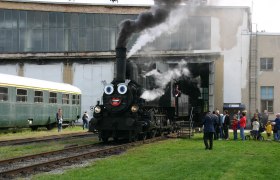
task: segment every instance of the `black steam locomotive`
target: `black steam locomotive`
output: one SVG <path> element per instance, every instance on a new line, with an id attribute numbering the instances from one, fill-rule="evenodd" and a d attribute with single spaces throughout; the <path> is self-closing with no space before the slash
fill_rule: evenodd
<path id="1" fill-rule="evenodd" d="M 98 103 L 94 108 L 94 117 L 90 122 L 90 131 L 98 130 L 99 137 L 102 141 L 107 142 L 109 138 L 113 138 L 114 140 L 123 139 L 127 139 L 130 141 L 152 137 L 176 130 L 177 126 L 174 119 L 175 115 L 175 107 L 162 107 L 149 105 L 140 97 L 144 89 L 133 79 L 131 69 L 132 65 L 126 61 L 126 48 L 116 48 L 116 60 L 117 58 L 116 66 L 117 72 L 116 77 L 112 82 L 108 84 L 104 82 L 103 104 Z"/>

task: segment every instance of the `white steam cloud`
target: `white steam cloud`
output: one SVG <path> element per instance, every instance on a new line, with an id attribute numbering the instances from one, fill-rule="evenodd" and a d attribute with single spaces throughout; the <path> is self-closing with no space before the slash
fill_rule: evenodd
<path id="1" fill-rule="evenodd" d="M 165 91 L 164 91 L 167 85 L 171 80 L 176 79 L 177 79 L 182 76 L 188 76 L 190 75 L 190 71 L 186 68 L 186 62 L 183 60 L 182 60 L 175 69 L 168 70 L 167 72 L 161 73 L 159 72 L 155 69 L 145 74 L 145 76 L 151 76 L 155 78 L 155 84 L 156 84 L 158 88 L 151 90 L 145 90 L 141 96 L 141 98 L 145 99 L 147 101 L 152 101 L 162 96 L 163 95 Z"/>

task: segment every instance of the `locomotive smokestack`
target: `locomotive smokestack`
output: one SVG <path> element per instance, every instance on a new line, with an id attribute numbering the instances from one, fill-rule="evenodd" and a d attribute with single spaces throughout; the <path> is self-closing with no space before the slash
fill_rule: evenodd
<path id="1" fill-rule="evenodd" d="M 116 48 L 116 72 L 117 70 L 116 76 L 116 80 L 119 81 L 125 81 L 126 75 L 126 48 Z"/>

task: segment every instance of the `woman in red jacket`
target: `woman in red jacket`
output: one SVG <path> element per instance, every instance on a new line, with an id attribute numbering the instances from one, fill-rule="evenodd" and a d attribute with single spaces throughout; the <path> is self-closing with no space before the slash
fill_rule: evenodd
<path id="1" fill-rule="evenodd" d="M 246 113 L 244 110 L 242 113 L 242 117 L 239 122 L 240 124 L 240 136 L 242 140 L 245 140 L 244 130 L 246 126 Z"/>
<path id="2" fill-rule="evenodd" d="M 234 140 L 237 140 L 237 136 L 238 122 L 236 114 L 234 114 L 233 118 L 232 127 L 234 136 Z"/>

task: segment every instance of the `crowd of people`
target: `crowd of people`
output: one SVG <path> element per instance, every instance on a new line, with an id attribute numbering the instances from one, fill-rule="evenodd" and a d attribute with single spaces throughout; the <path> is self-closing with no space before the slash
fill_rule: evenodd
<path id="1" fill-rule="evenodd" d="M 213 140 L 229 140 L 229 129 L 231 128 L 233 132 L 233 140 L 238 140 L 238 129 L 240 133 L 240 139 L 244 141 L 245 139 L 245 135 L 244 131 L 246 127 L 247 123 L 246 111 L 239 111 L 231 117 L 226 109 L 223 114 L 220 114 L 219 110 L 215 111 L 206 113 L 202 121 L 204 134 L 203 139 L 204 139 L 205 149 L 209 149 L 209 150 L 213 149 Z M 268 113 L 266 109 L 263 114 L 262 114 L 257 111 L 256 112 L 251 120 L 251 129 L 250 133 L 253 138 L 257 140 L 264 131 L 266 131 L 266 136 L 267 140 L 271 140 L 272 133 L 275 141 L 280 141 L 280 113 L 276 113 L 276 118 L 272 123 L 268 118 Z"/>

